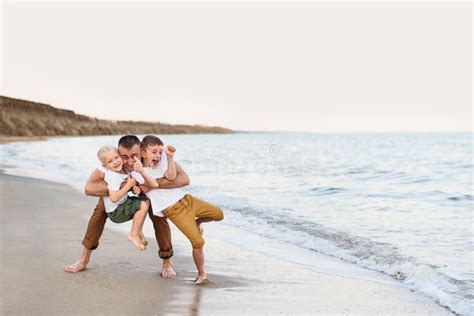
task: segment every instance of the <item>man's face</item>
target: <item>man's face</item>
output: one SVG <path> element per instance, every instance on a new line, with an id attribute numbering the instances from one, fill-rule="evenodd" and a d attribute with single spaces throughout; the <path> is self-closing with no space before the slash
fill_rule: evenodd
<path id="1" fill-rule="evenodd" d="M 135 157 L 141 160 L 141 148 L 139 144 L 135 144 L 131 149 L 127 149 L 123 147 L 120 146 L 118 147 L 119 153 L 123 161 L 124 168 L 129 171 L 133 171 L 133 165 L 135 162 Z"/>

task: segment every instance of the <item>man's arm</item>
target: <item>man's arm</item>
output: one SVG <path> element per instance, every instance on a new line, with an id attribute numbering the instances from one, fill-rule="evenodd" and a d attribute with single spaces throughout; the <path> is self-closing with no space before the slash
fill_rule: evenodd
<path id="1" fill-rule="evenodd" d="M 190 179 L 189 177 L 179 164 L 175 162 L 175 163 L 177 174 L 176 178 L 172 181 L 165 178 L 161 178 L 157 179 L 158 185 L 159 183 L 159 188 L 164 189 L 178 188 L 189 185 L 190 183 Z"/>
<path id="2" fill-rule="evenodd" d="M 91 174 L 86 184 L 85 189 L 85 194 L 89 196 L 107 196 L 109 192 L 107 184 L 104 180 L 104 173 L 98 170 L 99 169 L 94 169 L 94 170 Z"/>

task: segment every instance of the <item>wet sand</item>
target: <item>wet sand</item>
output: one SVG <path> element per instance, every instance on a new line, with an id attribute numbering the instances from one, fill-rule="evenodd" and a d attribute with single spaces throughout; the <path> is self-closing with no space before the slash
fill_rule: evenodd
<path id="1" fill-rule="evenodd" d="M 0 194 L 1 218 L 0 222 L 1 270 L 1 306 L 0 311 L 1 315 L 128 314 L 178 314 L 195 315 L 278 314 L 411 314 L 447 315 L 451 313 L 420 293 L 396 286 L 358 279 L 330 275 L 309 270 L 303 266 L 252 251 L 245 250 L 217 239 L 206 238 L 206 266 L 212 283 L 202 288 L 191 283 L 195 269 L 190 254 L 190 246 L 177 230 L 173 229 L 175 255 L 172 260 L 179 277 L 172 279 L 164 279 L 159 276 L 160 268 L 156 243 L 150 237 L 151 244 L 146 252 L 140 252 L 133 248 L 122 233 L 107 228 L 103 233 L 100 248 L 94 251 L 88 269 L 84 272 L 73 274 L 63 272 L 63 267 L 77 260 L 82 250 L 81 241 L 87 225 L 87 218 L 94 206 L 97 199 L 84 196 L 65 185 L 46 181 L 0 174 Z"/>

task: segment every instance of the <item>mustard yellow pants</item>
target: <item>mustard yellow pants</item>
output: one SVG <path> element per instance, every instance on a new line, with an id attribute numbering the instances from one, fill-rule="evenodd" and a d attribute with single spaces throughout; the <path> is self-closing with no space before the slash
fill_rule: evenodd
<path id="1" fill-rule="evenodd" d="M 204 218 L 216 221 L 220 221 L 224 218 L 222 210 L 218 207 L 197 198 L 187 193 L 183 198 L 173 205 L 163 211 L 164 216 L 172 221 L 176 226 L 190 241 L 194 249 L 199 249 L 203 247 L 205 242 L 196 223 L 196 218 Z"/>

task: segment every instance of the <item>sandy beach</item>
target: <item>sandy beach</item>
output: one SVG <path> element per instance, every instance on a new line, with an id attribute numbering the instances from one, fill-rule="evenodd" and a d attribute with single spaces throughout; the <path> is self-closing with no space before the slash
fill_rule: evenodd
<path id="1" fill-rule="evenodd" d="M 81 251 L 81 241 L 86 228 L 87 218 L 95 204 L 95 198 L 87 198 L 66 185 L 46 181 L 0 174 L 1 228 L 1 314 L 5 315 L 136 314 L 236 315 L 245 314 L 298 314 L 445 315 L 452 314 L 421 293 L 403 287 L 360 279 L 337 276 L 313 271 L 303 266 L 232 245 L 217 238 L 206 238 L 206 264 L 211 284 L 201 287 L 191 284 L 195 269 L 190 256 L 190 247 L 178 231 L 173 230 L 175 253 L 173 260 L 178 277 L 174 279 L 164 279 L 159 276 L 160 268 L 156 244 L 153 239 L 146 253 L 137 251 L 128 243 L 124 234 L 110 229 L 105 229 L 99 248 L 94 251 L 87 271 L 76 274 L 63 273 L 63 268 L 77 259 Z"/>

